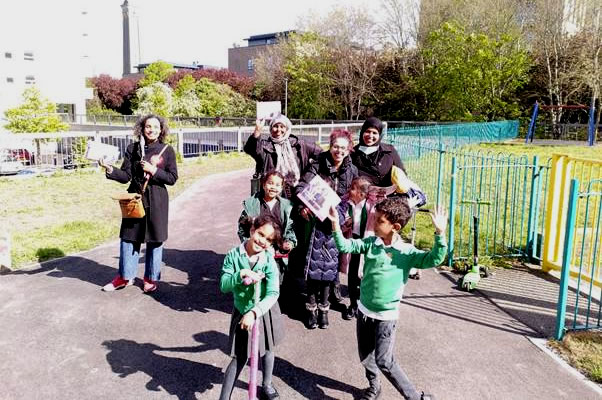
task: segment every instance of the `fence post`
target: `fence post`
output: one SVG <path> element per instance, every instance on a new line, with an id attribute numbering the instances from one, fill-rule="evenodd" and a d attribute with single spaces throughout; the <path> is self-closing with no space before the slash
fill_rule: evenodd
<path id="1" fill-rule="evenodd" d="M 182 155 L 183 158 L 184 156 L 184 145 L 183 130 L 184 129 L 180 128 L 177 133 L 177 138 L 178 144 L 177 142 L 178 149 L 178 153 Z"/>
<path id="2" fill-rule="evenodd" d="M 528 226 L 527 233 L 527 253 L 531 262 L 535 257 L 537 246 L 537 216 L 539 212 L 539 204 L 541 181 L 540 177 L 539 160 L 539 156 L 533 156 L 533 169 L 531 179 L 531 190 L 529 204 Z"/>
<path id="3" fill-rule="evenodd" d="M 451 174 L 450 194 L 449 211 L 449 224 L 448 247 L 448 266 L 452 268 L 453 262 L 454 243 L 455 213 L 455 202 L 456 180 L 457 167 L 456 166 L 456 157 L 452 157 Z"/>
<path id="4" fill-rule="evenodd" d="M 321 124 L 318 128 L 318 145 L 321 145 L 322 141 L 322 128 Z"/>
<path id="5" fill-rule="evenodd" d="M 443 166 L 443 156 L 444 152 L 442 143 L 440 143 L 439 146 L 439 155 L 437 184 L 436 201 L 437 208 L 440 204 L 440 196 L 442 184 Z"/>
<path id="6" fill-rule="evenodd" d="M 557 313 L 555 333 L 556 340 L 562 340 L 564 335 L 568 285 L 570 277 L 570 268 L 571 266 L 575 223 L 576 219 L 576 209 L 578 194 L 579 181 L 573 178 L 571 181 L 565 236 L 563 251 L 563 257 L 560 283 L 560 287 L 557 306 Z"/>
<path id="7" fill-rule="evenodd" d="M 240 152 L 242 151 L 242 128 L 239 126 L 237 130 L 237 151 Z"/>

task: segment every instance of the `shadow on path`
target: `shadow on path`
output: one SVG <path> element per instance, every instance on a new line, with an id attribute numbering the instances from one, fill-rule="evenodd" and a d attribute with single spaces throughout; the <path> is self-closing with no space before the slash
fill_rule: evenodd
<path id="1" fill-rule="evenodd" d="M 221 384 L 223 377 L 221 368 L 212 365 L 196 362 L 181 358 L 165 356 L 157 353 L 164 352 L 200 353 L 218 349 L 223 351 L 227 343 L 227 336 L 219 332 L 213 331 L 206 331 L 193 336 L 201 345 L 186 347 L 161 347 L 151 343 L 138 343 L 134 341 L 125 339 L 104 341 L 102 345 L 106 347 L 108 351 L 106 358 L 113 372 L 124 378 L 136 373 L 141 372 L 149 376 L 150 380 L 146 384 L 146 389 L 150 391 L 158 391 L 163 390 L 181 400 L 191 400 L 196 399 L 195 393 L 203 393 L 211 389 L 217 384 Z"/>

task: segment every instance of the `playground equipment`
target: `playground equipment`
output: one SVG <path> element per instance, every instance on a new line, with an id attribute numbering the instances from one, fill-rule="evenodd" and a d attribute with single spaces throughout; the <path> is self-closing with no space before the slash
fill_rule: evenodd
<path id="1" fill-rule="evenodd" d="M 595 108 L 593 104 L 589 107 L 584 105 L 542 105 L 540 106 L 538 101 L 536 101 L 534 106 L 533 111 L 525 141 L 526 144 L 533 141 L 535 133 L 535 128 L 540 108 L 543 110 L 560 110 L 561 113 L 564 110 L 589 110 L 588 125 L 588 145 L 592 147 L 595 143 L 596 130 L 595 123 Z"/>
<path id="2" fill-rule="evenodd" d="M 486 266 L 482 266 L 478 264 L 478 253 L 479 231 L 479 214 L 478 212 L 481 205 L 491 205 L 491 202 L 478 200 L 469 200 L 461 201 L 460 204 L 469 204 L 471 205 L 473 221 L 473 262 L 471 270 L 465 274 L 461 281 L 460 287 L 467 291 L 475 289 L 481 278 L 481 272 L 483 272 L 484 277 L 489 277 L 489 268 Z"/>

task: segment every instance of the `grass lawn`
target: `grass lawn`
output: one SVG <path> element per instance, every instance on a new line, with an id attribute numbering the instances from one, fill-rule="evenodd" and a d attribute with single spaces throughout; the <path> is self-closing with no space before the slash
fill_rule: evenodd
<path id="1" fill-rule="evenodd" d="M 116 201 L 109 198 L 110 194 L 124 192 L 127 186 L 106 179 L 99 169 L 90 168 L 71 172 L 60 172 L 51 176 L 26 179 L 0 179 L 0 226 L 10 232 L 12 241 L 12 268 L 18 268 L 33 262 L 38 262 L 89 249 L 108 240 L 117 238 L 121 220 L 119 207 Z M 254 161 L 245 154 L 234 153 L 208 156 L 178 164 L 179 179 L 176 184 L 168 189 L 172 200 L 180 193 L 201 177 L 212 174 L 253 167 Z"/>
<path id="2" fill-rule="evenodd" d="M 550 340 L 549 344 L 560 356 L 595 382 L 602 383 L 602 332 L 593 332 L 570 332 L 566 334 L 561 342 Z"/>

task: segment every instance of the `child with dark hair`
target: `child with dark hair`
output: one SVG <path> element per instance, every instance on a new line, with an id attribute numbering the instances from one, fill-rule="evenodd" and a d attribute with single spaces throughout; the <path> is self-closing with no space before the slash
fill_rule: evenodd
<path id="1" fill-rule="evenodd" d="M 256 320 L 261 320 L 259 335 L 259 353 L 262 362 L 263 380 L 261 399 L 276 399 L 280 396 L 272 384 L 272 374 L 275 360 L 274 349 L 281 341 L 284 334 L 281 321 L 281 315 L 277 301 L 279 294 L 279 273 L 272 254 L 269 250 L 273 243 L 279 241 L 280 231 L 279 224 L 268 214 L 254 219 L 251 225 L 250 238 L 228 252 L 224 260 L 220 280 L 220 290 L 224 293 L 233 293 L 234 305 L 230 327 L 230 352 L 232 359 L 226 370 L 219 400 L 230 399 L 234 385 L 249 357 L 251 336 L 249 332 Z M 243 281 L 247 277 L 254 281 L 261 281 L 260 301 L 254 305 L 254 285 L 245 285 Z"/>
<path id="2" fill-rule="evenodd" d="M 248 225 L 244 222 L 250 217 L 254 217 L 266 215 L 270 215 L 278 222 L 283 238 L 282 243 L 275 243 L 274 246 L 275 253 L 280 271 L 280 282 L 282 283 L 283 276 L 288 264 L 288 253 L 296 246 L 297 242 L 296 236 L 293 227 L 293 222 L 291 218 L 292 204 L 288 199 L 281 197 L 285 182 L 284 176 L 279 172 L 275 170 L 270 170 L 263 176 L 262 181 L 261 190 L 243 201 L 243 209 L 239 218 L 238 231 L 238 236 L 242 242 L 249 237 L 249 230 Z"/>
<path id="3" fill-rule="evenodd" d="M 341 200 L 346 203 L 347 209 L 346 218 L 342 228 L 345 237 L 358 239 L 365 236 L 369 210 L 374 205 L 369 202 L 367 198 L 370 186 L 370 182 L 364 177 L 357 177 L 352 181 L 349 193 Z M 363 262 L 361 254 L 339 254 L 340 272 L 347 272 L 348 291 L 350 304 L 343 313 L 343 318 L 347 320 L 354 318 L 357 313 L 357 303 L 359 298 L 360 282 L 361 278 L 360 271 L 360 266 Z"/>
<path id="4" fill-rule="evenodd" d="M 429 252 L 416 249 L 413 245 L 403 242 L 398 232 L 410 219 L 412 212 L 407 199 L 397 197 L 386 199 L 376 206 L 375 236 L 362 239 L 345 239 L 339 227 L 339 216 L 336 208 L 331 208 L 329 218 L 331 219 L 335 242 L 339 252 L 365 255 L 363 275 L 360 287 L 360 299 L 358 303 L 357 329 L 358 350 L 369 384 L 361 400 L 373 400 L 379 398 L 381 391 L 381 384 L 378 374 L 379 368 L 405 399 L 433 399 L 433 396 L 419 393 L 395 360 L 393 352 L 395 339 L 395 329 L 398 317 L 400 299 L 411 268 L 427 269 L 440 265 L 444 260 L 447 248 L 444 235 L 447 224 L 447 212 L 440 206 L 431 216 L 435 230 L 435 240 L 433 249 Z"/>

